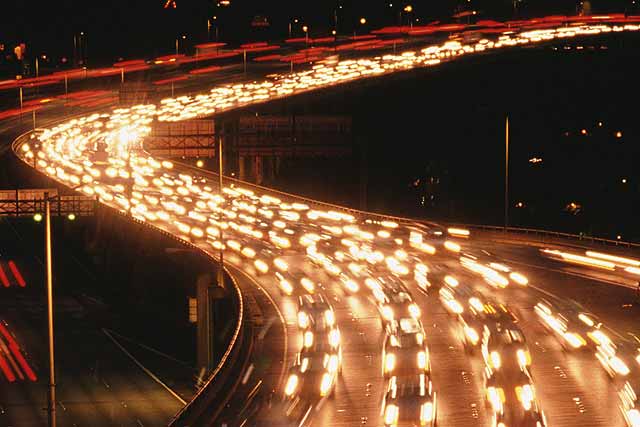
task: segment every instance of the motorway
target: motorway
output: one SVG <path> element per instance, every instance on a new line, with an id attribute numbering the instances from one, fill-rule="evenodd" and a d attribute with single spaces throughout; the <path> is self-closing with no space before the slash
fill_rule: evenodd
<path id="1" fill-rule="evenodd" d="M 208 115 L 355 80 L 438 63 L 449 58 L 492 49 L 610 31 L 638 30 L 637 25 L 614 28 L 601 25 L 518 33 L 469 45 L 453 42 L 403 54 L 318 65 L 311 70 L 251 83 L 215 87 L 206 95 L 163 100 L 161 104 L 118 109 L 64 123 L 41 133 L 37 141 L 26 139 L 15 146 L 17 155 L 56 181 L 90 195 L 122 213 L 194 245 L 214 256 L 222 246 L 228 262 L 242 271 L 240 285 L 246 294 L 251 294 L 262 321 L 256 323 L 268 361 L 256 353 L 235 399 L 223 416 L 227 425 L 248 425 L 243 415 L 255 388 L 262 388 L 250 425 L 332 425 L 341 426 L 395 424 L 390 402 L 382 411 L 382 399 L 388 383 L 383 377 L 383 341 L 408 331 L 389 319 L 422 322 L 412 334 L 426 339 L 431 367 L 428 374 L 436 394 L 435 413 L 440 426 L 497 425 L 502 414 L 524 409 L 531 419 L 515 423 L 521 426 L 625 426 L 620 406 L 624 404 L 628 425 L 636 425 L 636 402 L 621 401 L 618 391 L 626 378 L 636 383 L 637 323 L 638 308 L 633 283 L 635 259 L 600 261 L 597 256 L 577 255 L 575 248 L 556 248 L 552 258 L 535 248 L 468 237 L 466 230 L 453 230 L 433 224 L 418 224 L 361 212 L 353 212 L 227 179 L 221 192 L 215 175 L 149 156 L 143 150 L 143 141 L 153 120 L 175 121 Z M 461 338 L 461 320 L 467 306 L 464 294 L 485 300 L 480 318 L 489 332 L 476 331 L 489 341 L 507 325 L 512 340 L 520 332 L 524 335 L 531 362 L 518 360 L 521 374 L 531 377 L 529 386 L 519 383 L 518 401 L 487 397 L 491 388 L 484 382 L 499 378 L 500 362 L 478 350 L 465 350 Z M 300 367 L 294 382 L 288 371 L 304 346 L 329 356 L 341 355 L 341 370 L 325 362 L 322 385 L 315 394 L 300 391 L 296 385 L 308 369 Z M 332 320 L 325 329 L 311 329 L 300 321 L 297 296 L 322 295 Z M 389 284 L 402 281 L 401 292 L 409 295 L 409 318 L 388 310 L 399 290 Z M 168 396 L 144 394 L 150 405 L 170 405 Z M 518 319 L 510 322 L 492 317 L 496 307 Z M 433 422 L 436 417 L 422 405 L 423 426 Z M 579 317 L 584 322 L 587 333 L 569 331 Z M 554 311 L 548 315 L 537 306 L 543 297 Z M 311 342 L 324 339 L 328 329 L 329 350 Z M 498 388 L 508 389 L 515 383 L 510 374 Z M 403 375 L 393 375 L 390 384 L 407 380 Z M 570 298 L 579 301 L 584 307 L 566 303 Z M 609 358 L 599 362 L 594 354 Z"/>

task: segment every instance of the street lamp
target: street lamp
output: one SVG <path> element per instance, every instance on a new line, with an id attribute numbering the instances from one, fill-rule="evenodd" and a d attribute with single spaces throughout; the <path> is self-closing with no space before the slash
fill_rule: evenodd
<path id="1" fill-rule="evenodd" d="M 504 230 L 506 234 L 508 224 L 508 217 L 509 199 L 508 188 L 509 180 L 508 182 L 509 164 L 509 120 L 507 114 L 505 125 L 505 182 L 504 205 Z"/>
<path id="2" fill-rule="evenodd" d="M 400 12 L 400 23 L 402 26 L 402 13 L 403 11 L 408 14 L 412 13 L 413 9 L 412 5 L 406 5 Z M 413 23 L 411 17 L 409 17 L 409 24 L 412 29 Z"/>
<path id="3" fill-rule="evenodd" d="M 211 39 L 211 29 L 214 25 L 215 24 L 211 21 L 217 21 L 217 16 L 214 15 L 212 18 L 207 20 L 207 40 L 210 41 Z M 215 33 L 216 43 L 218 40 L 218 26 L 216 22 L 215 29 Z"/>
<path id="4" fill-rule="evenodd" d="M 305 34 L 305 44 L 309 45 L 308 44 L 308 31 L 309 29 L 307 25 L 304 25 L 302 28 L 302 29 Z"/>
<path id="5" fill-rule="evenodd" d="M 46 263 L 47 306 L 49 357 L 48 415 L 49 427 L 56 427 L 56 410 L 55 387 L 55 369 L 54 346 L 53 309 L 52 278 L 52 261 L 51 230 L 50 199 L 47 191 L 45 194 L 45 241 Z"/>

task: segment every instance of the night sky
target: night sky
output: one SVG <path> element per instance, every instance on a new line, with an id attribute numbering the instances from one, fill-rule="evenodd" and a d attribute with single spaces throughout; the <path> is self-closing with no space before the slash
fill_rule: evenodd
<path id="1" fill-rule="evenodd" d="M 289 20 L 297 16 L 301 23 L 293 28 L 294 35 L 302 35 L 300 26 L 303 21 L 310 26 L 312 35 L 327 35 L 333 26 L 333 12 L 338 4 L 342 5 L 338 15 L 340 33 L 350 34 L 362 16 L 367 17 L 367 24 L 357 29 L 365 32 L 378 27 L 397 24 L 399 12 L 407 3 L 413 5 L 414 17 L 424 23 L 438 19 L 445 20 L 458 7 L 474 7 L 493 17 L 511 17 L 513 4 L 511 0 L 475 0 L 471 2 L 452 0 L 427 1 L 423 0 L 325 0 L 303 1 L 284 0 L 270 1 L 232 0 L 229 7 L 216 7 L 216 0 L 176 0 L 177 9 L 168 10 L 163 8 L 165 0 L 16 0 L 3 3 L 0 19 L 0 42 L 12 47 L 17 42 L 25 41 L 31 52 L 44 53 L 51 57 L 72 56 L 74 34 L 85 33 L 84 39 L 90 63 L 108 62 L 121 57 L 148 56 L 172 52 L 177 35 L 187 34 L 187 46 L 207 40 L 207 18 L 217 15 L 220 39 L 227 41 L 252 41 L 286 37 Z M 521 15 L 537 15 L 553 13 L 573 13 L 576 9 L 576 0 L 524 0 L 519 3 Z M 591 0 L 594 12 L 614 9 L 623 11 L 628 0 Z M 253 30 L 250 24 L 256 14 L 267 17 L 271 25 L 267 30 Z"/>

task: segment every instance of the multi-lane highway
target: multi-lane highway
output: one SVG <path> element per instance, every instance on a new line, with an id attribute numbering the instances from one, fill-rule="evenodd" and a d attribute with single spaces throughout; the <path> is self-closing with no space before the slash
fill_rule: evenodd
<path id="1" fill-rule="evenodd" d="M 639 365 L 634 317 L 638 314 L 633 288 L 613 285 L 634 280 L 636 260 L 553 248 L 546 251 L 471 237 L 466 231 L 355 212 L 229 180 L 219 189 L 216 175 L 147 155 L 142 144 L 154 120 L 175 121 L 199 117 L 365 78 L 440 63 L 460 56 L 567 37 L 640 30 L 638 25 L 592 24 L 516 32 L 467 44 L 454 41 L 396 55 L 323 63 L 301 72 L 273 76 L 261 81 L 214 86 L 208 93 L 163 100 L 159 105 L 141 105 L 77 118 L 18 141 L 14 151 L 27 164 L 64 185 L 77 189 L 135 220 L 171 234 L 215 256 L 222 246 L 226 261 L 235 267 L 245 294 L 250 294 L 262 319 L 258 334 L 268 361 L 256 353 L 238 391 L 238 398 L 222 416 L 228 425 L 247 425 L 250 411 L 250 422 L 259 425 L 431 425 L 450 426 L 638 426 L 640 422 L 635 396 Z M 252 391 L 262 389 L 257 400 Z"/>

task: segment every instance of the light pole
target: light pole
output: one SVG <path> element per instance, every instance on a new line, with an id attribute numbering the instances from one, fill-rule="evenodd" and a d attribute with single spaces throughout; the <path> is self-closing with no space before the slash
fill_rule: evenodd
<path id="1" fill-rule="evenodd" d="M 367 21 L 366 18 L 362 17 L 359 19 L 359 23 L 362 27 L 363 26 L 365 25 Z M 354 38 L 356 35 L 356 31 L 354 28 Z"/>
<path id="2" fill-rule="evenodd" d="M 504 230 L 506 234 L 508 223 L 508 219 L 509 197 L 509 190 L 508 186 L 509 182 L 508 176 L 509 172 L 509 119 L 507 114 L 505 125 L 505 182 L 504 205 Z"/>
<path id="3" fill-rule="evenodd" d="M 305 34 L 305 44 L 308 45 L 309 38 L 308 37 L 308 31 L 309 29 L 307 25 L 304 25 L 302 28 L 302 29 Z"/>
<path id="4" fill-rule="evenodd" d="M 222 226 L 219 226 L 220 247 L 219 256 L 218 282 L 218 286 L 224 287 L 223 280 L 224 282 L 224 265 L 223 250 L 224 246 L 223 235 L 223 230 Z M 220 195 L 222 198 L 223 190 L 223 157 L 222 136 L 217 132 L 218 153 L 218 157 L 219 161 L 218 165 L 219 185 L 219 189 Z"/>
<path id="5" fill-rule="evenodd" d="M 290 18 L 288 25 L 288 33 L 290 39 L 292 36 L 292 30 L 293 28 L 291 19 Z M 294 18 L 293 21 L 293 23 L 297 24 L 299 22 L 298 18 Z"/>
<path id="6" fill-rule="evenodd" d="M 48 333 L 49 355 L 48 415 L 48 423 L 49 427 L 56 427 L 56 410 L 55 387 L 55 368 L 54 345 L 53 308 L 52 277 L 52 257 L 51 234 L 50 199 L 47 191 L 45 194 L 45 239 L 46 261 L 47 308 L 48 316 Z"/>

